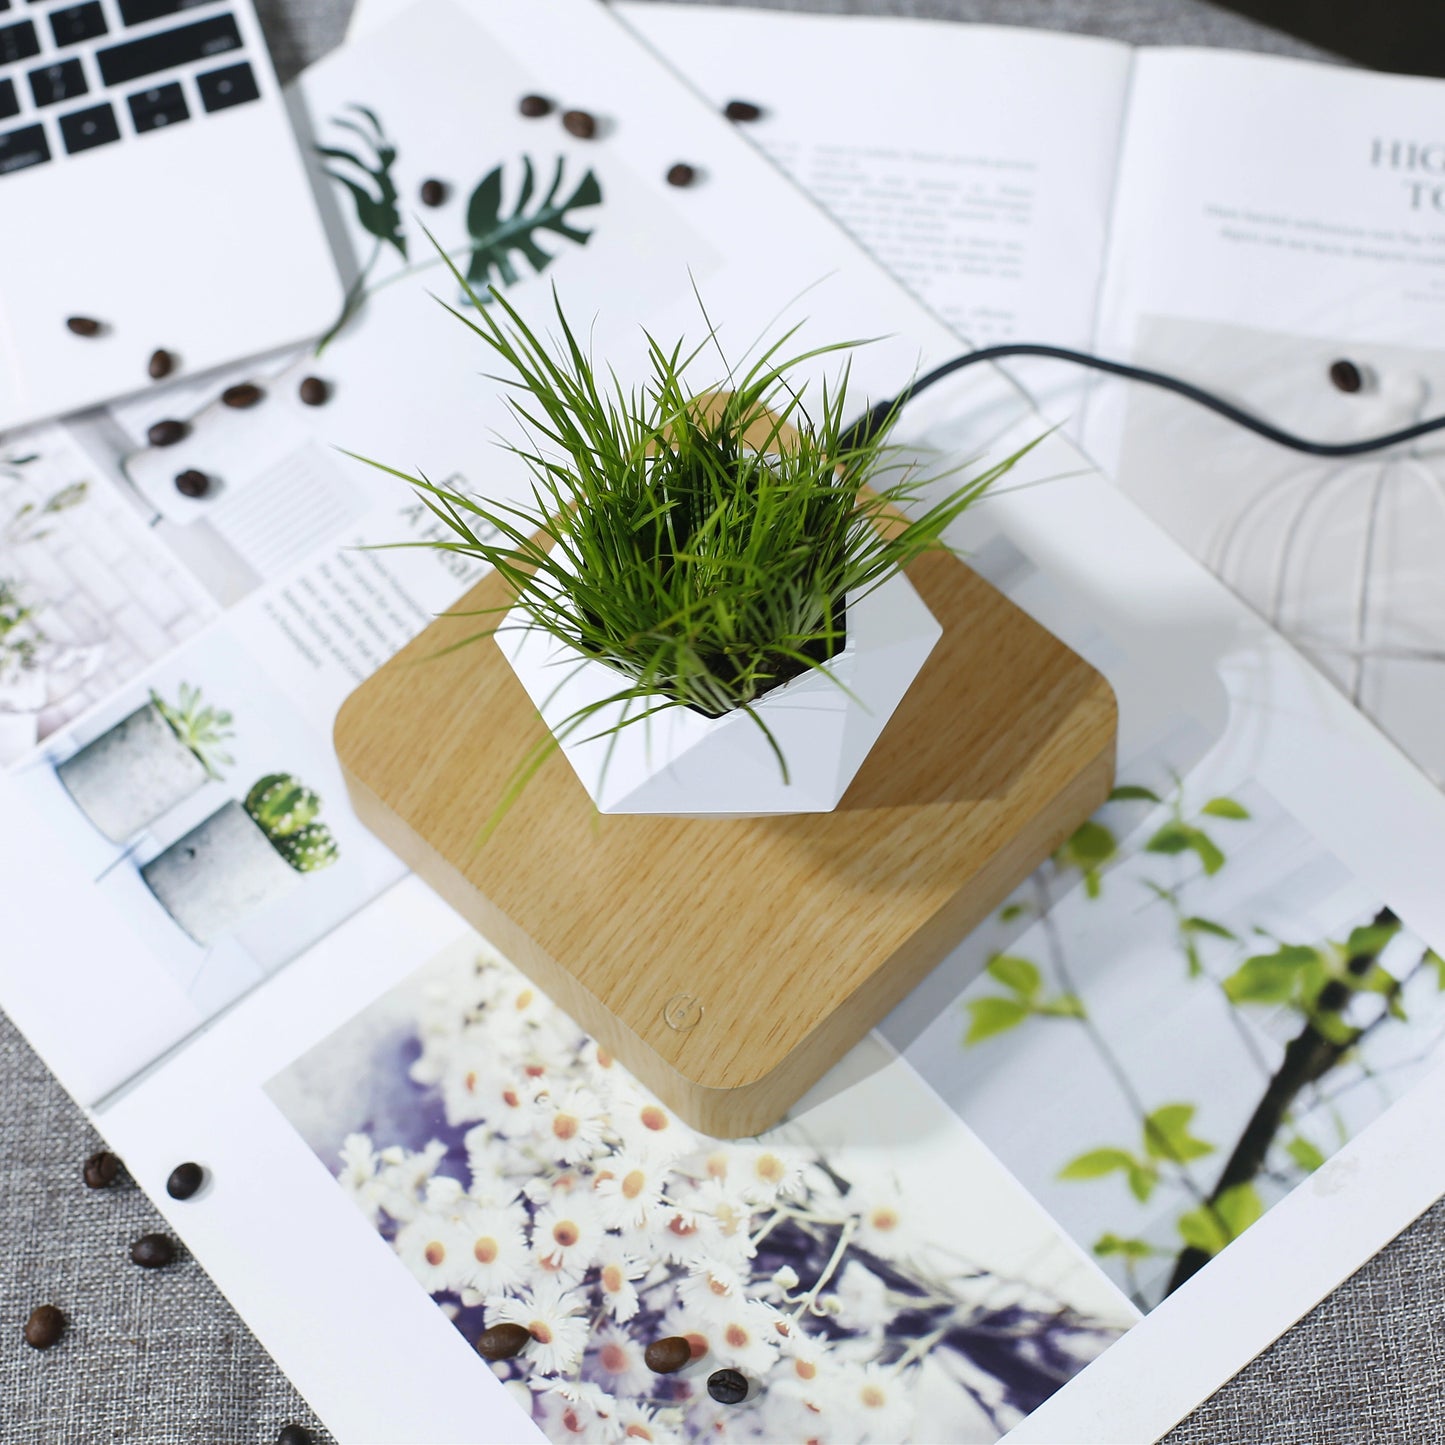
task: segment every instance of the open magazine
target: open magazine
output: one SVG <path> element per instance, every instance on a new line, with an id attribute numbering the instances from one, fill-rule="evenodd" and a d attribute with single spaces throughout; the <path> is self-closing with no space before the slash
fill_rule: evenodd
<path id="1" fill-rule="evenodd" d="M 423 230 L 540 324 L 556 291 L 624 379 L 645 362 L 642 334 L 701 338 L 700 295 L 734 356 L 797 323 L 796 346 L 873 335 L 852 368 L 859 408 L 957 352 L 958 337 L 592 0 L 425 0 L 309 70 L 292 94 L 352 296 L 323 346 L 5 441 L 0 558 L 13 593 L 11 749 L 0 785 L 0 865 L 7 903 L 0 999 L 337 1436 L 376 1442 L 524 1439 L 1143 1440 L 1162 1433 L 1445 1190 L 1438 1130 L 1445 918 L 1436 869 L 1445 798 L 1319 673 L 1055 432 L 952 537 L 980 572 L 1106 674 L 1121 706 L 1117 794 L 767 1137 L 719 1144 L 677 1122 L 357 824 L 328 740 L 347 693 L 476 579 L 444 553 L 372 546 L 428 537 L 431 519 L 404 485 L 347 459 L 339 446 L 506 500 L 525 479 L 492 434 L 510 422 L 472 338 L 435 300 L 460 301 Z M 981 369 L 918 398 L 898 436 L 933 463 L 1006 455 L 1049 425 L 1006 377 Z M 481 1329 L 501 1319 L 527 1324 L 534 1346 L 495 1367 L 476 1352 Z M 602 119 L 592 141 L 517 109 L 534 92 Z M 661 1334 L 689 1336 L 696 1361 L 663 1380 L 640 1357 Z M 760 1383 L 747 1405 L 715 1405 L 703 1382 L 726 1364 Z M 165 1197 L 164 1178 L 187 1157 L 206 1165 L 208 1186 L 186 1203 Z M 266 394 L 244 410 L 219 402 L 224 385 L 244 378 Z M 217 480 L 204 498 L 181 495 L 171 478 L 192 466 Z M 181 444 L 146 445 L 159 419 L 188 422 Z M 431 178 L 449 195 L 420 216 L 412 199 Z M 801 375 L 809 395 L 833 374 L 820 357 Z M 701 176 L 684 189 L 663 180 L 679 160 Z M 325 406 L 300 401 L 305 379 L 325 383 Z"/>
<path id="2" fill-rule="evenodd" d="M 846 19 L 691 6 L 622 3 L 627 22 L 718 103 L 743 92 L 765 112 L 746 133 L 937 314 L 973 345 L 1029 340 L 1082 349 L 1181 376 L 1307 438 L 1336 442 L 1383 434 L 1445 411 L 1445 152 L 1440 141 L 1440 81 L 1368 73 L 1296 60 L 1198 49 L 1136 49 L 1110 40 L 1013 29 L 851 16 Z M 1172 535 L 1302 648 L 1439 783 L 1445 782 L 1445 573 L 1434 563 L 1445 541 L 1445 451 L 1438 440 L 1345 461 L 1311 458 L 1276 447 L 1174 396 L 1047 361 L 1006 362 L 1039 403 Z M 1351 361 L 1364 385 L 1344 392 L 1330 381 L 1331 365 Z"/>

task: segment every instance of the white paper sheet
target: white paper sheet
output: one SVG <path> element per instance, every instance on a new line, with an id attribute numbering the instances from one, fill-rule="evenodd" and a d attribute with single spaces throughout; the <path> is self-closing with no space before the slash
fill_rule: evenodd
<path id="1" fill-rule="evenodd" d="M 1274 1070 L 1311 1010 L 1222 1010 L 1213 995 L 1245 967 L 1256 925 L 1345 967 L 1323 944 L 1391 907 L 1415 991 L 1427 945 L 1445 940 L 1436 864 L 1445 800 L 1318 675 L 1055 434 L 1030 454 L 1014 488 L 968 517 L 956 536 L 989 577 L 1105 671 L 1119 696 L 1121 781 L 1159 796 L 1123 798 L 1098 819 L 1118 848 L 1048 865 L 1027 888 L 1057 887 L 1071 945 L 1112 926 L 1131 941 L 1115 967 L 1096 949 L 1065 991 L 1061 974 L 1005 966 L 979 978 L 991 948 L 1040 952 L 1026 916 L 1011 911 L 957 951 L 880 1030 L 901 1059 L 872 1042 L 820 1085 L 793 1121 L 806 1131 L 841 1099 L 865 1177 L 952 1180 L 962 1160 L 977 1182 L 967 1252 L 1001 1269 L 1031 1257 L 1069 1262 L 1069 1298 L 1102 1320 L 1119 1295 L 1088 1252 L 1120 1214 L 1124 1176 L 1055 1181 L 1070 1153 L 1123 1144 L 1118 1079 L 1102 1077 L 1087 1019 L 1109 1043 L 1107 996 L 1144 967 L 1160 972 L 1132 1031 L 1180 1070 L 1156 1081 L 1117 1060 L 1147 1109 L 1192 1104 L 1184 1133 L 1211 1146 L 1196 1168 L 1220 1162 L 1250 1105 L 1242 1088 L 1212 1101 L 1215 1027 L 1248 1044 Z M 217 1012 L 188 1000 L 147 938 L 162 922 L 133 886 L 118 903 L 89 869 L 98 846 L 59 791 L 50 765 L 146 694 L 140 681 L 54 735 L 1 789 L 0 873 L 30 902 L 0 963 L 3 1002 L 73 1092 L 101 1109 L 101 1126 L 265 1344 L 343 1439 L 402 1441 L 522 1438 L 525 1409 L 559 1433 L 570 1428 L 555 1393 L 492 1379 L 464 1336 L 337 1185 L 304 1080 L 321 1060 L 343 1084 L 371 1019 L 400 1017 L 417 973 L 458 944 L 458 923 L 412 879 L 390 887 L 379 852 L 353 831 L 335 868 L 297 885 L 339 891 L 323 938 L 300 955 L 264 930 L 247 955 L 270 977 L 157 1067 L 154 1058 Z M 462 235 L 464 199 L 498 165 L 515 198 L 520 157 L 599 179 L 586 245 L 558 243 L 544 281 L 520 275 L 509 294 L 536 315 L 554 278 L 570 309 L 599 314 L 596 347 L 632 368 L 639 320 L 666 336 L 697 327 L 692 282 L 745 341 L 783 317 L 807 319 L 804 339 L 881 334 L 854 366 L 859 388 L 880 395 L 958 342 L 601 10 L 578 0 L 487 0 L 464 11 L 436 2 L 319 66 L 302 81 L 304 107 L 324 144 L 355 144 L 356 103 L 369 107 L 394 145 L 399 195 L 440 174 L 455 192 L 432 229 Z M 1269 1212 L 1014 1429 L 1015 1439 L 1139 1440 L 1160 1434 L 1431 1202 L 1445 1183 L 1441 1150 L 1417 1146 L 1439 1088 L 1427 994 L 1418 1013 L 1388 1020 L 1370 1041 L 1419 1035 L 1419 1057 L 1335 1138 L 1309 1137 L 1327 1163 L 1273 1162 Z M 284 742 L 274 767 L 320 768 L 328 721 L 356 675 L 467 585 L 429 554 L 403 554 L 386 588 L 370 590 L 355 542 L 413 537 L 409 499 L 361 468 L 334 473 L 347 498 L 307 556 L 261 569 L 229 563 L 228 612 L 154 675 L 175 684 L 203 665 L 238 681 L 235 706 L 262 705 L 256 735 Z M 367 304 L 320 358 L 298 360 L 267 383 L 288 390 L 309 370 L 332 382 L 333 406 L 291 414 L 305 449 L 336 441 L 501 495 L 517 481 L 485 434 L 501 414 L 458 324 L 425 298 L 438 272 L 409 273 L 424 251 L 401 257 L 354 221 L 348 192 L 336 196 L 357 273 L 377 251 Z M 995 453 L 1037 435 L 1044 423 L 1003 378 L 983 371 L 923 396 L 907 411 L 904 438 L 947 455 Z M 1012 1114 L 1041 1070 L 1038 1030 L 1064 1030 L 1078 1071 L 1068 1083 L 1083 1117 L 1008 1166 Z M 211 430 L 203 408 L 194 438 L 238 494 L 275 485 L 289 459 L 258 464 L 242 429 Z M 589 106 L 610 125 L 591 147 L 515 116 L 515 96 L 535 88 Z M 1149 903 L 1148 881 L 1234 935 L 1205 934 L 1198 973 Z M 163 1178 L 182 1155 L 205 1162 L 212 1182 L 188 1205 L 164 1198 Z M 1014 998 L 1013 1027 L 965 1045 L 981 997 Z M 244 549 L 202 514 L 174 526 L 214 533 L 175 555 L 236 558 Z M 682 152 L 703 169 L 704 183 L 680 192 L 660 179 Z M 981 1435 L 992 1440 L 1017 1417 L 1016 1403 L 991 1396 Z M 1180 1163 L 1151 1156 L 1142 1149 L 1156 1207 Z M 1183 1204 L 1141 1223 L 1154 1249 L 1177 1229 Z M 1158 1023 L 1181 1018 L 1206 1051 L 1196 1057 Z M 1014 1175 L 1031 1171 L 1053 1214 L 1022 1198 Z M 720 1417 L 742 1439 L 759 1429 L 762 1411 Z M 149 846 L 166 846 L 185 819 L 167 815 Z M 347 830 L 345 806 L 328 780 L 324 807 Z M 314 1325 L 341 1306 L 345 1335 Z M 294 1242 L 258 1259 L 258 1236 Z M 754 210 L 769 215 L 767 230 L 736 223 Z"/>

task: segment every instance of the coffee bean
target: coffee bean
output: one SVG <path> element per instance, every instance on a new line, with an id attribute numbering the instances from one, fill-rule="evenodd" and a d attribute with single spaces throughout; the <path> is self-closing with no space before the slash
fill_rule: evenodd
<path id="1" fill-rule="evenodd" d="M 148 363 L 148 374 L 153 379 L 159 380 L 169 375 L 175 367 L 175 358 L 168 350 L 158 349 L 152 353 Z"/>
<path id="2" fill-rule="evenodd" d="M 84 1183 L 90 1188 L 97 1189 L 109 1187 L 116 1179 L 121 1167 L 121 1161 L 115 1154 L 108 1151 L 99 1151 L 88 1157 L 83 1166 Z"/>
<path id="3" fill-rule="evenodd" d="M 263 400 L 265 393 L 260 387 L 252 383 L 247 382 L 230 386 L 223 391 L 220 398 L 223 404 L 230 408 L 243 409 L 251 407 Z"/>
<path id="4" fill-rule="evenodd" d="M 298 1424 L 292 1423 L 282 1427 L 276 1438 L 276 1445 L 313 1445 L 313 1437 L 310 1431 Z"/>
<path id="5" fill-rule="evenodd" d="M 707 1384 L 708 1393 L 717 1402 L 730 1405 L 739 1403 L 746 1398 L 749 1388 L 747 1378 L 737 1369 L 725 1368 L 714 1372 L 708 1377 Z"/>
<path id="6" fill-rule="evenodd" d="M 736 99 L 727 103 L 724 109 L 724 115 L 729 119 L 736 122 L 752 122 L 761 118 L 762 111 L 759 106 L 751 102 Z"/>
<path id="7" fill-rule="evenodd" d="M 186 469 L 175 476 L 174 483 L 177 491 L 185 496 L 196 499 L 204 497 L 210 490 L 211 480 L 207 474 L 197 469 Z"/>
<path id="8" fill-rule="evenodd" d="M 1341 359 L 1334 362 L 1329 369 L 1329 379 L 1338 390 L 1345 393 L 1357 393 L 1362 389 L 1364 382 L 1362 373 L 1357 365 L 1347 359 Z"/>
<path id="9" fill-rule="evenodd" d="M 695 168 L 685 163 L 675 163 L 666 173 L 666 179 L 669 184 L 676 187 L 686 187 L 692 185 L 696 178 Z"/>
<path id="10" fill-rule="evenodd" d="M 422 203 L 429 207 L 440 207 L 447 198 L 448 188 L 442 181 L 434 178 L 423 181 L 419 193 Z"/>
<path id="11" fill-rule="evenodd" d="M 172 419 L 165 419 L 152 424 L 147 431 L 148 442 L 154 447 L 167 447 L 182 441 L 189 433 L 190 427 L 184 422 Z"/>
<path id="12" fill-rule="evenodd" d="M 194 1196 L 201 1187 L 205 1178 L 205 1172 L 200 1165 L 193 1162 L 185 1162 L 180 1164 L 172 1171 L 167 1180 L 166 1189 L 169 1196 L 177 1200 L 186 1200 Z"/>
<path id="13" fill-rule="evenodd" d="M 523 116 L 529 118 L 538 118 L 548 115 L 554 108 L 553 103 L 545 97 L 535 94 L 530 94 L 523 96 L 519 102 L 518 109 Z"/>
<path id="14" fill-rule="evenodd" d="M 579 110 L 568 110 L 562 116 L 562 125 L 570 134 L 583 139 L 591 139 L 596 135 L 597 121 L 590 113 Z"/>
<path id="15" fill-rule="evenodd" d="M 159 1233 L 150 1233 L 142 1236 L 132 1244 L 130 1251 L 130 1257 L 135 1264 L 148 1269 L 162 1268 L 172 1263 L 175 1257 L 175 1246 L 170 1237 Z"/>
<path id="16" fill-rule="evenodd" d="M 329 400 L 330 392 L 330 386 L 323 380 L 314 376 L 309 376 L 300 383 L 298 390 L 300 400 L 305 404 L 311 406 L 319 406 L 324 404 Z"/>
<path id="17" fill-rule="evenodd" d="M 477 1350 L 484 1358 L 495 1361 L 513 1358 L 531 1341 L 531 1333 L 524 1326 L 514 1323 L 502 1323 L 488 1327 L 483 1331 L 476 1343 Z"/>
<path id="18" fill-rule="evenodd" d="M 24 1328 L 25 1341 L 32 1347 L 39 1350 L 48 1349 L 58 1342 L 65 1328 L 66 1322 L 65 1316 L 55 1305 L 38 1306 L 30 1315 Z"/>
<path id="19" fill-rule="evenodd" d="M 66 319 L 66 325 L 71 332 L 81 337 L 93 337 L 99 334 L 102 329 L 101 323 L 93 318 L 80 316 L 71 316 Z"/>
<path id="20" fill-rule="evenodd" d="M 688 1364 L 692 1358 L 690 1342 L 683 1336 L 670 1336 L 652 1341 L 645 1348 L 644 1361 L 650 1371 L 660 1374 L 670 1374 Z"/>

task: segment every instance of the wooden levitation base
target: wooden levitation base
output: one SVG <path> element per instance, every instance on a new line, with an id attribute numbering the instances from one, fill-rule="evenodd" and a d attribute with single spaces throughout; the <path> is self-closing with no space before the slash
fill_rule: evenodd
<path id="1" fill-rule="evenodd" d="M 750 818 L 599 815 L 561 754 L 550 757 L 484 847 L 475 840 L 518 762 L 544 735 L 539 716 L 493 641 L 445 649 L 478 631 L 477 617 L 443 616 L 360 687 L 344 704 L 335 728 L 336 746 L 358 816 L 402 859 L 689 1124 L 710 1134 L 733 1137 L 757 1133 L 771 1125 L 1103 801 L 1112 786 L 1116 713 L 1112 691 L 1102 677 L 958 560 L 940 552 L 917 561 L 907 572 L 944 634 L 835 812 Z M 493 572 L 458 605 L 458 614 L 498 607 L 510 599 Z"/>

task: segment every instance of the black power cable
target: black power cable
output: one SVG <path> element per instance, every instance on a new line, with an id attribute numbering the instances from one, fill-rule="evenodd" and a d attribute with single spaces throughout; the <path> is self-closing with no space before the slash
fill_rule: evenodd
<path id="1" fill-rule="evenodd" d="M 1343 443 L 1325 443 L 1298 437 L 1197 386 L 1161 372 L 1117 362 L 1067 348 L 1033 343 L 1007 343 L 980 349 L 952 359 L 920 377 L 893 398 L 875 405 L 847 431 L 848 444 L 857 444 L 874 436 L 894 413 L 927 388 L 970 365 L 1016 356 L 1034 356 L 1059 360 L 1165 389 L 1204 407 L 1278 445 L 1310 455 L 1333 458 L 1355 456 L 1397 445 L 1445 429 L 1445 416 L 1433 418 L 1378 437 Z"/>

